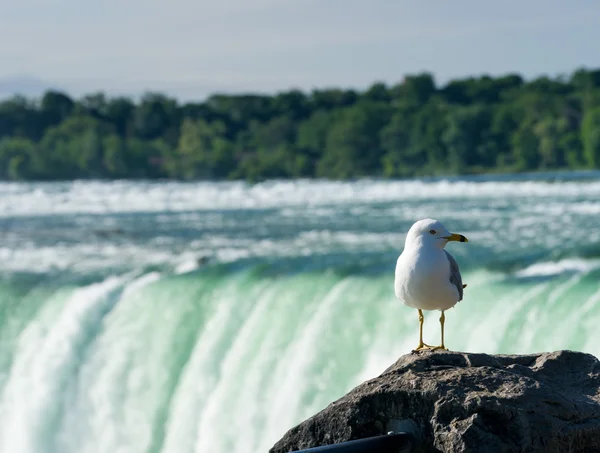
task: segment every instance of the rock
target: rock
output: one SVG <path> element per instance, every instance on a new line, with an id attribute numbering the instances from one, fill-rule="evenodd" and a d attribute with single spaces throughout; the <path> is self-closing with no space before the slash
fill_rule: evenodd
<path id="1" fill-rule="evenodd" d="M 524 355 L 493 355 L 440 351 L 426 351 L 403 356 L 380 376 L 362 384 L 312 417 L 292 429 L 270 449 L 270 453 L 281 453 L 385 434 L 392 420 L 414 421 L 420 429 L 423 441 L 422 452 L 600 452 L 600 362 L 591 355 L 569 351 Z"/>

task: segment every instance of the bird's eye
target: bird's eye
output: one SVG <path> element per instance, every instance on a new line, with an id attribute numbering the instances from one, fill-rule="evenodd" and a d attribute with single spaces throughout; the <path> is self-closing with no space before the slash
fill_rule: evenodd
<path id="1" fill-rule="evenodd" d="M 435 235 L 436 233 L 437 232 L 433 229 L 429 231 L 430 234 Z"/>

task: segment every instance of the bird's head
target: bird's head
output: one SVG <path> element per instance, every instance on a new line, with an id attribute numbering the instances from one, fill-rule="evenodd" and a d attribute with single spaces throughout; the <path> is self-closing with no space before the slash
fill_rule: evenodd
<path id="1" fill-rule="evenodd" d="M 442 223 L 433 219 L 423 219 L 414 223 L 411 228 L 410 228 L 406 238 L 405 247 L 409 247 L 410 245 L 419 243 L 425 245 L 429 244 L 443 249 L 449 241 L 468 242 L 467 238 L 460 234 L 450 233 Z"/>

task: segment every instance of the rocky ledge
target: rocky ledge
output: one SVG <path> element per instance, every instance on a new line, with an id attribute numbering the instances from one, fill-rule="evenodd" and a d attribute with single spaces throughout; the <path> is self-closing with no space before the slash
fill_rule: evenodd
<path id="1" fill-rule="evenodd" d="M 269 453 L 281 453 L 385 434 L 393 422 L 410 423 L 417 427 L 423 441 L 421 452 L 600 452 L 600 362 L 592 355 L 569 351 L 524 355 L 493 355 L 438 351 L 427 351 L 403 356 L 380 376 L 362 384 L 309 419 L 292 429 L 271 449 Z"/>

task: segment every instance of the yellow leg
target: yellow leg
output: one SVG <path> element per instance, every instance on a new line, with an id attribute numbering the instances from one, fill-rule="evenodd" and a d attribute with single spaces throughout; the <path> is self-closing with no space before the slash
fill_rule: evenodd
<path id="1" fill-rule="evenodd" d="M 440 320 L 441 328 L 441 345 L 433 348 L 431 349 L 438 350 L 447 350 L 447 349 L 444 344 L 444 330 L 445 316 L 444 311 L 441 311 L 441 315 L 439 319 Z"/>
<path id="2" fill-rule="evenodd" d="M 424 317 L 423 313 L 421 309 L 418 309 L 419 319 L 420 328 L 419 329 L 419 342 L 418 346 L 412 351 L 417 351 L 425 349 L 431 349 L 432 347 L 428 345 L 423 342 L 423 329 Z"/>

